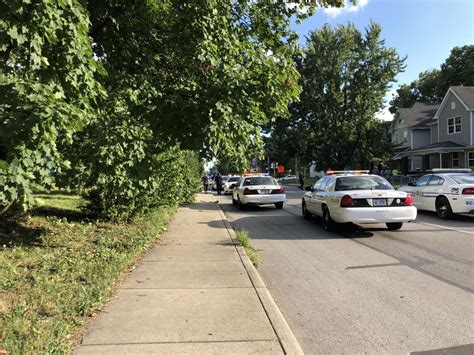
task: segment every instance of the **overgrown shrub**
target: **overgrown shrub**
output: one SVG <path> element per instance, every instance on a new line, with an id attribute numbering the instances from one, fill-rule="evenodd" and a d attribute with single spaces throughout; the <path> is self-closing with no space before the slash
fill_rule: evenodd
<path id="1" fill-rule="evenodd" d="M 134 165 L 126 167 L 122 164 L 101 170 L 91 187 L 84 196 L 87 202 L 85 209 L 90 213 L 102 218 L 123 219 L 128 219 L 136 215 L 160 206 L 170 206 L 182 203 L 193 202 L 195 194 L 200 190 L 200 175 L 201 167 L 197 155 L 193 152 L 180 150 L 177 146 L 156 154 L 148 154 L 146 159 L 139 161 Z"/>

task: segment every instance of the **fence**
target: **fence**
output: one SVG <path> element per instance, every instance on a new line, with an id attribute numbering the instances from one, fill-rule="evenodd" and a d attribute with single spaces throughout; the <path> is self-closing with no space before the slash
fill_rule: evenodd
<path id="1" fill-rule="evenodd" d="M 390 176 L 386 178 L 392 185 L 397 186 L 408 185 L 409 182 L 418 179 L 423 174 L 412 174 L 408 175 L 400 175 Z"/>

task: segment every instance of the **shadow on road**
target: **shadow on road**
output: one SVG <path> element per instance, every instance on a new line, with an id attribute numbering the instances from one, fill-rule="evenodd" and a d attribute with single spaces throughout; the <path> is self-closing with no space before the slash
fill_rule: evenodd
<path id="1" fill-rule="evenodd" d="M 252 214 L 247 217 L 242 217 L 230 220 L 232 227 L 236 230 L 243 228 L 252 229 L 252 239 L 296 240 L 303 240 L 308 239 L 317 240 L 347 238 L 371 238 L 374 234 L 369 230 L 365 229 L 353 224 L 342 224 L 335 227 L 334 230 L 327 231 L 322 228 L 320 219 L 316 218 L 306 220 L 301 216 L 299 216 L 286 210 L 278 210 L 271 206 L 249 206 L 242 211 L 235 206 L 228 204 L 220 204 L 221 209 L 228 214 L 236 213 L 247 213 Z"/>
<path id="2" fill-rule="evenodd" d="M 457 214 L 445 220 L 448 221 L 459 221 L 473 223 L 474 221 L 474 215 L 462 214 Z M 418 210 L 418 215 L 421 216 L 430 217 L 435 219 L 441 223 L 443 223 L 444 220 L 438 217 L 437 213 L 435 212 L 430 211 Z"/>

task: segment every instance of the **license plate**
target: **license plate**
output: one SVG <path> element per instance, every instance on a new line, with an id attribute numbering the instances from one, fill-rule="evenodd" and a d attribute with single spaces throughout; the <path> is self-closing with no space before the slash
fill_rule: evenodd
<path id="1" fill-rule="evenodd" d="M 387 206 L 387 200 L 385 199 L 374 199 L 373 202 L 373 206 L 376 207 Z"/>
<path id="2" fill-rule="evenodd" d="M 259 189 L 259 194 L 269 194 L 271 190 L 267 189 L 261 189 L 260 191 Z"/>

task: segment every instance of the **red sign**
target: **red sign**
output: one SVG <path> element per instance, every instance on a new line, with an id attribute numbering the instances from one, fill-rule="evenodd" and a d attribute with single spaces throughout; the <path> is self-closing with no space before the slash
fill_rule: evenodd
<path id="1" fill-rule="evenodd" d="M 284 173 L 285 171 L 285 167 L 283 165 L 279 165 L 277 168 L 277 172 L 280 173 Z"/>

